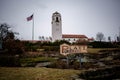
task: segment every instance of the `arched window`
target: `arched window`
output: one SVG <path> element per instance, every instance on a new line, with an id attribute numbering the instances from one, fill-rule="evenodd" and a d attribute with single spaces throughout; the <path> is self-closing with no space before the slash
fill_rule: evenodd
<path id="1" fill-rule="evenodd" d="M 58 17 L 56 17 L 56 22 L 59 22 Z"/>

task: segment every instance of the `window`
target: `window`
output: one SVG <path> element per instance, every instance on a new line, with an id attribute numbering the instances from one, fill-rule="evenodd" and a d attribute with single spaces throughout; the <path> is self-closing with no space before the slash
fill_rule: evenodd
<path id="1" fill-rule="evenodd" d="M 75 42 L 75 39 L 74 40 Z"/>
<path id="2" fill-rule="evenodd" d="M 70 39 L 67 40 L 70 41 Z"/>
<path id="3" fill-rule="evenodd" d="M 58 17 L 56 17 L 56 22 L 59 22 Z"/>

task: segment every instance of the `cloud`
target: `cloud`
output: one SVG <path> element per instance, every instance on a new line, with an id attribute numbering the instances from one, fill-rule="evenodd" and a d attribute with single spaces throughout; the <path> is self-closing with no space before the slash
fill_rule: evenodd
<path id="1" fill-rule="evenodd" d="M 33 2 L 32 3 L 37 7 L 41 9 L 47 9 L 48 8 L 46 4 L 41 0 L 33 0 Z"/>

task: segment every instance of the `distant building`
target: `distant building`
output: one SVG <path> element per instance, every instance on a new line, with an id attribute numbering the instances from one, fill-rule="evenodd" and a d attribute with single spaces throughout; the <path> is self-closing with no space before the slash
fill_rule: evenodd
<path id="1" fill-rule="evenodd" d="M 57 12 L 55 12 L 54 14 L 53 12 L 52 19 L 52 23 L 51 21 L 52 27 L 52 41 L 58 40 L 62 40 L 62 25 L 61 14 Z"/>
<path id="2" fill-rule="evenodd" d="M 88 41 L 91 42 L 95 41 L 94 38 L 88 38 Z"/>
<path id="3" fill-rule="evenodd" d="M 53 42 L 57 40 L 66 40 L 72 43 L 78 41 L 88 41 L 92 42 L 94 40 L 91 38 L 89 39 L 88 37 L 84 35 L 74 34 L 62 34 L 62 23 L 61 14 L 56 11 L 57 12 L 53 13 L 52 18 L 52 23 L 51 21 L 52 27 L 52 40 Z"/>
<path id="4" fill-rule="evenodd" d="M 71 43 L 79 41 L 88 41 L 88 37 L 87 37 L 84 35 L 72 34 L 63 34 L 62 37 L 62 39 L 70 42 Z"/>
<path id="5" fill-rule="evenodd" d="M 95 40 L 93 38 L 89 38 L 85 35 L 75 34 L 62 34 L 62 21 L 61 14 L 56 11 L 56 12 L 52 14 L 52 23 L 51 21 L 52 29 L 52 37 L 47 37 L 41 36 L 40 35 L 39 40 L 33 40 L 35 41 L 29 40 L 21 40 L 24 41 L 28 41 L 33 43 L 40 42 L 51 42 L 52 41 L 53 42 L 57 40 L 65 40 L 70 42 L 71 43 L 75 42 L 79 41 L 77 42 L 83 41 L 81 42 L 85 41 L 88 42 L 92 42 Z"/>

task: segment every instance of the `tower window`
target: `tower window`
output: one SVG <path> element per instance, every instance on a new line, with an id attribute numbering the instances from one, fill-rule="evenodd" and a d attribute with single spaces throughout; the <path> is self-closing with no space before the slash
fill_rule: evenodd
<path id="1" fill-rule="evenodd" d="M 58 17 L 56 17 L 56 22 L 59 22 Z"/>

